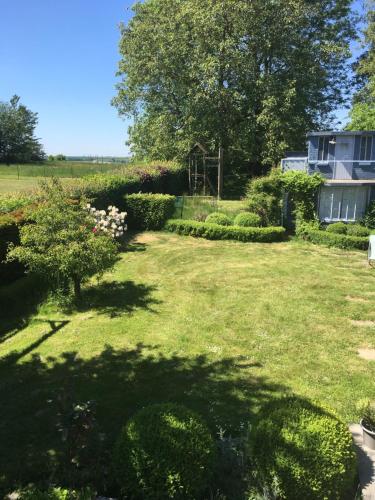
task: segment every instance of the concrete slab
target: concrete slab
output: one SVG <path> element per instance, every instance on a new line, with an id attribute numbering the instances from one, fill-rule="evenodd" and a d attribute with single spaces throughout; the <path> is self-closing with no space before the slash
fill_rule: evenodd
<path id="1" fill-rule="evenodd" d="M 370 450 L 363 445 L 363 439 L 361 426 L 358 424 L 350 424 L 349 429 L 352 434 L 358 461 L 358 468 L 359 478 L 362 490 L 362 494 L 363 500 L 375 500 L 375 451 Z"/>
<path id="2" fill-rule="evenodd" d="M 370 361 L 375 361 L 375 349 L 371 349 L 361 348 L 357 350 L 359 351 L 358 352 L 359 356 L 364 359 Z"/>

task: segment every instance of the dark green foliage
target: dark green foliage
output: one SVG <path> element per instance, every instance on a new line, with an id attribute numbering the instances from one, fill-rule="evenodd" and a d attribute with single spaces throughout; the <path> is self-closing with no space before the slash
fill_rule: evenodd
<path id="1" fill-rule="evenodd" d="M 34 135 L 34 131 L 37 124 L 37 113 L 32 112 L 25 106 L 19 103 L 20 98 L 16 95 L 11 98 L 10 102 L 0 102 L 0 162 L 8 163 L 15 162 L 23 163 L 24 162 L 39 161 L 46 158 L 41 145 L 38 140 Z"/>
<path id="2" fill-rule="evenodd" d="M 215 240 L 236 240 L 244 242 L 271 242 L 284 240 L 286 230 L 282 227 L 248 227 L 222 226 L 217 224 L 200 222 L 188 220 L 174 219 L 167 221 L 165 228 L 169 231 L 177 233 L 181 235 L 187 235 Z"/>
<path id="3" fill-rule="evenodd" d="M 18 217 L 14 214 L 8 214 L 6 215 L 0 215 L 0 286 L 11 282 L 21 277 L 24 273 L 24 266 L 18 262 L 4 262 L 7 252 L 9 244 L 12 243 L 16 245 L 19 244 L 19 228 L 23 218 L 17 213 Z"/>
<path id="4" fill-rule="evenodd" d="M 29 487 L 17 492 L 19 496 L 17 498 L 20 500 L 94 500 L 96 496 L 91 490 L 87 488 L 79 491 L 67 489 L 59 487 L 52 487 L 47 490 L 41 490 L 37 488 L 33 487 Z"/>
<path id="5" fill-rule="evenodd" d="M 338 222 L 336 223 L 329 224 L 326 228 L 326 231 L 330 233 L 341 234 L 347 234 L 348 225 L 343 222 Z"/>
<path id="6" fill-rule="evenodd" d="M 127 221 L 130 230 L 139 229 L 154 230 L 161 229 L 164 225 L 167 219 L 172 216 L 174 211 L 175 197 L 170 195 L 137 193 L 125 196 L 125 209 L 127 212 Z"/>
<path id="7" fill-rule="evenodd" d="M 205 222 L 210 223 L 212 223 L 224 226 L 229 226 L 233 224 L 233 222 L 230 217 L 225 214 L 218 212 L 213 212 L 206 217 Z"/>
<path id="8" fill-rule="evenodd" d="M 368 237 L 370 233 L 370 230 L 366 227 L 363 226 L 359 224 L 349 224 L 347 227 L 347 235 L 354 236 Z"/>
<path id="9" fill-rule="evenodd" d="M 234 220 L 234 225 L 240 226 L 243 227 L 257 227 L 261 225 L 261 219 L 259 215 L 255 213 L 249 212 L 242 212 L 237 215 Z"/>
<path id="10" fill-rule="evenodd" d="M 362 424 L 366 427 L 366 429 L 372 432 L 375 432 L 375 402 L 368 399 L 361 399 L 357 404 L 357 410 L 359 413 L 360 419 L 362 420 Z"/>
<path id="11" fill-rule="evenodd" d="M 311 221 L 315 219 L 315 215 L 316 201 L 319 188 L 324 182 L 323 177 L 319 174 L 310 175 L 304 172 L 291 170 L 286 172 L 282 175 L 282 184 L 283 188 L 288 195 L 288 203 L 291 204 L 293 213 L 296 223 L 300 221 Z"/>
<path id="12" fill-rule="evenodd" d="M 363 222 L 365 226 L 371 229 L 375 229 L 375 201 L 373 201 L 368 207 L 366 213 L 364 217 Z"/>
<path id="13" fill-rule="evenodd" d="M 124 195 L 141 192 L 150 193 L 160 193 L 176 195 L 182 194 L 187 188 L 187 176 L 186 167 L 172 162 L 158 162 L 138 165 L 130 165 L 111 174 L 98 174 L 78 181 L 72 190 L 77 197 L 83 195 L 92 200 L 93 205 L 97 208 L 104 209 L 110 205 L 114 205 L 120 209 L 124 209 Z"/>
<path id="14" fill-rule="evenodd" d="M 247 208 L 252 212 L 257 214 L 261 219 L 262 225 L 276 225 L 280 224 L 281 218 L 282 194 L 282 177 L 280 169 L 275 169 L 267 176 L 255 178 L 250 181 L 247 187 L 246 196 Z"/>
<path id="15" fill-rule="evenodd" d="M 123 429 L 115 447 L 114 460 L 117 479 L 123 490 L 133 496 L 150 499 L 196 499 L 207 485 L 213 472 L 215 461 L 215 445 L 209 430 L 199 416 L 183 406 L 170 403 L 152 405 L 141 410 L 132 417 Z"/>
<path id="16" fill-rule="evenodd" d="M 367 250 L 369 243 L 369 237 L 352 236 L 330 232 L 326 230 L 319 230 L 309 227 L 305 226 L 303 232 L 302 230 L 299 234 L 300 237 L 313 243 L 326 245 L 330 247 L 337 247 L 343 249 L 349 249 Z"/>
<path id="17" fill-rule="evenodd" d="M 272 403 L 266 406 L 261 413 L 250 437 L 252 453 L 259 472 L 264 478 L 266 484 L 271 487 L 275 476 L 279 483 L 279 497 L 289 500 L 307 499 L 312 500 L 339 500 L 345 497 L 353 485 L 354 481 L 356 465 L 351 435 L 346 424 L 330 411 L 301 400 L 294 398 L 287 398 Z"/>

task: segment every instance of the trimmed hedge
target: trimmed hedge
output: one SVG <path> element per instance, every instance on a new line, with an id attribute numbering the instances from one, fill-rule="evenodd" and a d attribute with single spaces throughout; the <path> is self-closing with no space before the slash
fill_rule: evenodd
<path id="1" fill-rule="evenodd" d="M 347 235 L 354 236 L 367 237 L 369 236 L 371 231 L 366 227 L 359 224 L 349 224 L 347 228 Z"/>
<path id="2" fill-rule="evenodd" d="M 198 415 L 183 406 L 171 403 L 151 405 L 142 409 L 131 418 L 123 429 L 116 444 L 114 454 L 114 463 L 117 479 L 125 494 L 129 494 L 131 498 L 156 499 L 194 499 L 199 498 L 209 481 L 214 469 L 216 456 L 215 443 L 206 425 Z"/>
<path id="3" fill-rule="evenodd" d="M 212 212 L 206 217 L 205 222 L 208 223 L 212 223 L 224 226 L 230 226 L 234 223 L 233 222 L 227 215 L 219 212 Z"/>
<path id="4" fill-rule="evenodd" d="M 278 498 L 293 500 L 305 499 L 316 500 L 338 500 L 345 498 L 353 487 L 356 470 L 356 462 L 352 439 L 347 426 L 332 411 L 293 397 L 275 401 L 265 406 L 258 417 L 257 422 L 250 433 L 250 449 L 259 473 L 268 487 L 272 488 L 272 483 L 276 478 L 278 482 Z"/>
<path id="5" fill-rule="evenodd" d="M 124 196 L 130 194 L 142 192 L 147 193 L 159 193 L 175 195 L 180 195 L 187 187 L 187 175 L 185 167 L 172 162 L 162 162 L 160 163 L 151 163 L 142 165 L 130 165 L 114 171 L 112 174 L 98 174 L 78 180 L 72 185 L 72 192 L 78 197 L 83 195 L 90 199 L 96 208 L 103 209 L 110 205 L 114 205 L 122 210 L 125 209 L 124 202 Z"/>
<path id="6" fill-rule="evenodd" d="M 326 227 L 326 231 L 331 233 L 342 234 L 346 234 L 347 232 L 347 225 L 343 222 L 339 222 L 330 224 Z"/>
<path id="7" fill-rule="evenodd" d="M 241 212 L 235 217 L 234 221 L 234 225 L 240 226 L 243 227 L 257 227 L 261 226 L 261 218 L 258 214 L 251 212 Z"/>
<path id="8" fill-rule="evenodd" d="M 167 220 L 165 227 L 166 231 L 174 232 L 181 235 L 188 235 L 196 237 L 200 237 L 213 240 L 236 240 L 244 242 L 273 242 L 283 240 L 285 235 L 285 228 L 281 227 L 251 227 L 229 226 L 223 226 L 216 224 L 206 223 L 188 220 L 177 219 Z"/>
<path id="9" fill-rule="evenodd" d="M 129 229 L 144 229 L 148 230 L 153 229 L 161 229 L 164 225 L 167 219 L 172 216 L 174 211 L 175 197 L 170 195 L 158 194 L 146 194 L 138 193 L 125 196 L 125 209 L 127 213 L 127 222 Z"/>
<path id="10" fill-rule="evenodd" d="M 369 237 L 352 236 L 344 234 L 339 234 L 326 231 L 322 230 L 310 229 L 305 229 L 302 238 L 313 243 L 325 245 L 331 247 L 339 247 L 337 248 L 352 250 L 350 249 L 366 250 L 368 249 L 369 241 Z"/>

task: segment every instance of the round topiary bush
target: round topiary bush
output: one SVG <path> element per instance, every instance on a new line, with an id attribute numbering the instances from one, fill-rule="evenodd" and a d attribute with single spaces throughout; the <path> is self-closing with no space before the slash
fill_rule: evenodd
<path id="1" fill-rule="evenodd" d="M 370 233 L 369 229 L 359 224 L 349 224 L 347 227 L 347 234 L 351 236 L 366 237 L 368 237 Z"/>
<path id="2" fill-rule="evenodd" d="M 330 232 L 338 234 L 346 234 L 348 226 L 343 222 L 336 222 L 338 223 L 333 223 L 328 225 L 326 229 L 327 232 Z"/>
<path id="3" fill-rule="evenodd" d="M 205 222 L 209 223 L 213 223 L 225 226 L 229 226 L 232 225 L 232 220 L 226 215 L 222 213 L 218 212 L 213 212 L 207 216 Z"/>
<path id="4" fill-rule="evenodd" d="M 245 227 L 259 227 L 261 224 L 261 218 L 258 214 L 251 212 L 242 212 L 237 215 L 234 220 L 234 225 Z"/>
<path id="5" fill-rule="evenodd" d="M 347 427 L 335 414 L 322 408 L 296 398 L 289 398 L 267 405 L 261 413 L 260 417 L 251 434 L 251 447 L 256 466 L 269 488 L 276 477 L 278 484 L 280 498 L 291 500 L 303 499 L 318 500 L 328 499 L 329 500 L 345 498 L 345 494 L 353 487 L 356 468 L 355 455 L 353 450 L 352 439 Z"/>
<path id="6" fill-rule="evenodd" d="M 117 479 L 123 491 L 142 498 L 153 499 L 181 498 L 182 499 L 197 498 L 207 485 L 214 468 L 215 458 L 215 444 L 207 427 L 198 415 L 183 406 L 172 404 L 157 404 L 142 409 L 131 418 L 123 429 L 115 446 L 114 463 Z"/>

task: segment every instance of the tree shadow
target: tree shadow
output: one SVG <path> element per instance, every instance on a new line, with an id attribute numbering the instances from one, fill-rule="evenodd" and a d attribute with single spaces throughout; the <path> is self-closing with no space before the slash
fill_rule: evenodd
<path id="1" fill-rule="evenodd" d="M 157 287 L 141 283 L 137 284 L 130 280 L 118 282 L 114 281 L 108 282 L 102 282 L 96 285 L 88 287 L 83 290 L 81 302 L 76 305 L 76 309 L 81 312 L 94 309 L 100 313 L 113 317 L 131 313 L 137 309 L 144 309 L 156 313 L 152 306 L 161 302 L 152 296 Z"/>
<path id="2" fill-rule="evenodd" d="M 2 451 L 0 458 L 0 492 L 9 491 L 18 484 L 45 480 L 48 475 L 51 456 L 59 456 L 63 447 L 56 428 L 56 416 L 58 412 L 57 392 L 63 390 L 71 394 L 74 401 L 96 400 L 99 426 L 107 438 L 109 452 L 122 426 L 133 413 L 146 405 L 163 402 L 174 402 L 183 404 L 201 414 L 215 435 L 220 427 L 234 436 L 253 418 L 257 409 L 288 389 L 284 386 L 272 383 L 264 377 L 252 375 L 252 366 L 244 366 L 242 358 L 229 358 L 213 361 L 203 355 L 191 358 L 180 356 L 165 357 L 156 346 L 139 344 L 132 350 L 115 350 L 108 345 L 103 352 L 90 359 L 81 359 L 76 352 L 65 352 L 60 357 L 44 359 L 36 355 L 19 363 L 20 353 L 15 351 L 0 361 L 0 403 L 1 407 L 0 436 Z M 30 353 L 32 345 L 20 354 Z M 94 477 L 92 482 L 101 480 Z"/>

